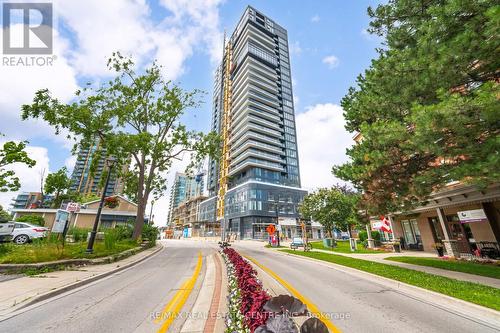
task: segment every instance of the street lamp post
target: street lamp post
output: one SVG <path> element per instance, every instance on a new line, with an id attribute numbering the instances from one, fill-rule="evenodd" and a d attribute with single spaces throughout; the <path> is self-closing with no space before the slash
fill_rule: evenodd
<path id="1" fill-rule="evenodd" d="M 276 217 L 276 221 L 277 231 L 276 230 L 277 236 L 277 242 L 278 248 L 280 245 L 280 233 L 278 229 L 279 221 L 279 216 L 278 203 L 276 203 L 275 208 Z"/>
<path id="2" fill-rule="evenodd" d="M 106 164 L 108 167 L 108 172 L 105 183 L 98 209 L 94 223 L 93 228 L 91 232 L 86 252 L 90 254 L 93 252 L 93 247 L 95 240 L 103 206 L 105 201 L 106 193 L 113 167 L 117 159 L 110 157 L 106 159 Z"/>

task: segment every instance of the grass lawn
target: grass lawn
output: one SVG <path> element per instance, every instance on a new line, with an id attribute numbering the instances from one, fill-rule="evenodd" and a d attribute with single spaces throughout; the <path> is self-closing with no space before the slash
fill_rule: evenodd
<path id="1" fill-rule="evenodd" d="M 357 244 L 357 251 L 353 252 L 350 249 L 349 241 L 337 240 L 337 247 L 333 248 L 327 247 L 324 246 L 322 241 L 319 241 L 311 242 L 313 249 L 329 250 L 330 251 L 344 253 L 360 253 L 364 254 L 369 253 L 381 253 L 385 252 L 381 250 L 377 250 L 365 249 L 362 244 L 358 243 Z"/>
<path id="2" fill-rule="evenodd" d="M 278 246 L 273 246 L 268 244 L 264 246 L 266 247 L 264 248 L 287 248 L 284 246 L 280 246 L 282 245 Z"/>
<path id="3" fill-rule="evenodd" d="M 450 296 L 500 311 L 500 289 L 469 282 L 461 281 L 396 266 L 343 256 L 318 252 L 303 252 L 288 250 L 279 250 L 288 253 L 321 260 L 353 268 L 395 280 Z"/>
<path id="4" fill-rule="evenodd" d="M 434 258 L 410 257 L 403 256 L 401 257 L 389 257 L 384 259 L 400 262 L 417 265 L 433 267 L 448 270 L 461 272 L 495 278 L 500 279 L 500 265 L 490 264 L 484 264 L 472 262 L 458 260 Z"/>
<path id="5" fill-rule="evenodd" d="M 115 254 L 138 246 L 135 241 L 124 240 L 116 242 L 113 248 L 106 248 L 104 242 L 96 242 L 94 245 L 94 252 L 90 255 L 85 253 L 87 242 L 73 243 L 74 244 L 67 243 L 63 250 L 61 245 L 51 242 L 40 242 L 22 245 L 16 245 L 11 243 L 0 245 L 0 264 L 13 264 L 34 263 L 68 259 L 93 258 L 102 257 Z"/>

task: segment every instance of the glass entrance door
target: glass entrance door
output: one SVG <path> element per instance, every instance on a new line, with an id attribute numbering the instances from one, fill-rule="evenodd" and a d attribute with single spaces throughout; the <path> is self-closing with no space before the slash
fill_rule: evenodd
<path id="1" fill-rule="evenodd" d="M 423 250 L 420 231 L 419 232 L 418 224 L 416 219 L 412 219 L 408 220 L 402 220 L 401 223 L 403 231 L 405 243 L 405 248 L 415 250 Z"/>

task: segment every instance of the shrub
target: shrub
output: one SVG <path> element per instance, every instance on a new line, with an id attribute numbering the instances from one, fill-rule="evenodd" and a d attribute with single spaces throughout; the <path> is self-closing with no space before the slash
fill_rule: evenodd
<path id="1" fill-rule="evenodd" d="M 154 226 L 147 224 L 146 223 L 143 227 L 142 231 L 141 236 L 143 240 L 148 240 L 150 244 L 156 244 L 156 240 L 158 236 L 159 232 L 158 228 Z"/>
<path id="2" fill-rule="evenodd" d="M 85 228 L 71 227 L 68 231 L 67 235 L 72 235 L 75 242 L 83 242 L 87 240 L 87 236 L 91 229 Z"/>
<path id="3" fill-rule="evenodd" d="M 45 222 L 45 220 L 42 216 L 36 215 L 24 215 L 19 217 L 15 220 L 18 222 L 23 222 L 37 225 L 42 226 L 44 226 Z"/>
<path id="4" fill-rule="evenodd" d="M 359 232 L 359 240 L 362 242 L 366 241 L 368 239 L 368 235 L 366 231 L 363 231 Z M 374 240 L 379 241 L 380 241 L 381 237 L 381 235 L 379 231 L 371 231 L 371 235 Z"/>
<path id="5" fill-rule="evenodd" d="M 117 238 L 118 241 L 128 239 L 132 238 L 133 230 L 130 226 L 126 225 L 119 225 L 121 226 L 117 226 L 114 228 Z"/>
<path id="6" fill-rule="evenodd" d="M 117 241 L 118 239 L 118 232 L 114 229 L 109 229 L 104 235 L 104 244 L 106 249 L 109 250 L 114 249 Z"/>

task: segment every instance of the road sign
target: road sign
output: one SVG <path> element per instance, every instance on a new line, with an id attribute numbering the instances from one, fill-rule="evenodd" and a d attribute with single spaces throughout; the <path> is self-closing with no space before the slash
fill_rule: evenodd
<path id="1" fill-rule="evenodd" d="M 275 225 L 271 224 L 266 228 L 266 231 L 270 234 L 268 235 L 273 235 L 275 233 L 276 229 Z"/>

